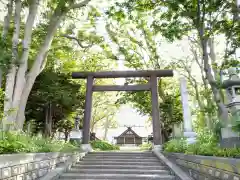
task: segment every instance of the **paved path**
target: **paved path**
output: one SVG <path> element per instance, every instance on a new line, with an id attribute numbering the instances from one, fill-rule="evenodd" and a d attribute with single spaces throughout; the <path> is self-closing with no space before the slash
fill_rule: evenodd
<path id="1" fill-rule="evenodd" d="M 134 146 L 121 146 L 120 149 L 120 151 L 126 151 L 130 152 L 135 151 L 141 151 L 140 147 Z"/>

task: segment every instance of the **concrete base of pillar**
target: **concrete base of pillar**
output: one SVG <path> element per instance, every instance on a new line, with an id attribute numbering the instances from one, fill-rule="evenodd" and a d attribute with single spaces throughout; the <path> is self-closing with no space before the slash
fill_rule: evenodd
<path id="1" fill-rule="evenodd" d="M 86 152 L 92 152 L 93 150 L 90 144 L 82 144 L 81 147 L 81 151 Z"/>
<path id="2" fill-rule="evenodd" d="M 188 138 L 187 139 L 187 143 L 190 144 L 194 144 L 196 141 L 196 133 L 194 132 L 184 132 L 184 137 Z"/>
<path id="3" fill-rule="evenodd" d="M 222 139 L 220 141 L 220 146 L 224 148 L 231 148 L 240 147 L 240 135 L 237 133 L 233 131 L 231 127 L 227 127 L 225 128 L 221 128 L 221 135 Z"/>
<path id="4" fill-rule="evenodd" d="M 153 149 L 151 150 L 161 152 L 162 150 L 162 145 L 153 145 Z"/>

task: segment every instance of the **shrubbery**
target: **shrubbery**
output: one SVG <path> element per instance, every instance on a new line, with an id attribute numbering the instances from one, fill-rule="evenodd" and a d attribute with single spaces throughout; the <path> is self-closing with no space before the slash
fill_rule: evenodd
<path id="1" fill-rule="evenodd" d="M 109 150 L 118 150 L 120 149 L 119 146 L 113 145 L 105 141 L 97 140 L 93 141 L 91 141 L 91 145 L 93 149 L 98 150 L 106 151 Z"/>
<path id="2" fill-rule="evenodd" d="M 0 132 L 0 154 L 20 153 L 39 152 L 70 152 L 78 150 L 79 148 L 69 143 L 64 142 L 64 141 L 48 139 L 45 139 L 41 137 L 34 137 L 21 133 L 16 133 L 12 132 L 4 133 Z"/>
<path id="3" fill-rule="evenodd" d="M 191 144 L 187 145 L 186 139 L 182 138 L 183 139 L 174 139 L 164 144 L 164 151 L 167 152 L 183 153 L 187 154 L 198 155 L 211 156 L 230 157 L 239 157 L 240 155 L 240 148 L 221 148 L 218 143 L 218 140 L 214 134 L 208 131 L 203 131 L 198 134 L 197 141 L 195 144 Z"/>
<path id="4" fill-rule="evenodd" d="M 144 143 L 146 144 L 143 144 L 139 146 L 140 148 L 140 150 L 151 150 L 152 148 L 152 144 L 148 143 Z"/>

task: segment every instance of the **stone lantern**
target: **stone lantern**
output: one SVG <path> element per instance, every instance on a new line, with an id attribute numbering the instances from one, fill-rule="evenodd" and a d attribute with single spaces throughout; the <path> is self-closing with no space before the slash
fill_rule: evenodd
<path id="1" fill-rule="evenodd" d="M 79 143 L 80 144 L 82 136 L 82 132 L 79 128 L 80 122 L 80 118 L 81 117 L 77 116 L 75 118 L 75 125 L 71 132 L 70 133 L 70 141 L 75 141 Z"/>
<path id="2" fill-rule="evenodd" d="M 80 121 L 80 117 L 78 116 L 76 116 L 75 119 L 75 129 L 78 130 L 79 130 Z"/>
<path id="3" fill-rule="evenodd" d="M 237 68 L 230 68 L 228 69 L 229 79 L 223 81 L 223 88 L 226 89 L 227 99 L 226 107 L 229 109 L 229 113 L 231 114 L 232 118 L 228 118 L 230 119 L 226 122 L 224 122 L 225 124 L 223 128 L 221 130 L 222 141 L 221 142 L 221 146 L 226 147 L 240 147 L 240 138 L 239 133 L 234 132 L 232 129 L 232 123 L 231 119 L 236 118 L 240 118 L 240 77 L 239 77 L 237 72 Z"/>

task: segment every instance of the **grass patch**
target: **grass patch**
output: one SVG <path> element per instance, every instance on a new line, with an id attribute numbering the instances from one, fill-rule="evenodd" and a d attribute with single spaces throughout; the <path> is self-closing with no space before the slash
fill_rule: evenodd
<path id="1" fill-rule="evenodd" d="M 26 134 L 22 133 L 10 132 L 6 132 L 8 133 L 0 133 L 0 154 L 24 153 L 28 153 L 47 152 L 71 152 L 79 150 L 79 147 L 76 146 L 70 143 L 66 143 L 66 142 L 59 140 L 49 139 L 41 138 L 43 137 L 30 136 Z"/>
<path id="2" fill-rule="evenodd" d="M 140 148 L 140 150 L 144 151 L 148 150 L 152 150 L 152 144 L 148 143 L 145 143 L 139 146 Z"/>
<path id="3" fill-rule="evenodd" d="M 90 143 L 93 149 L 96 150 L 106 151 L 111 150 L 120 150 L 120 147 L 115 145 L 113 145 L 105 141 L 97 140 L 93 141 L 90 142 Z"/>
<path id="4" fill-rule="evenodd" d="M 198 134 L 197 140 L 196 143 L 192 144 L 187 144 L 187 142 L 185 138 L 177 139 L 170 140 L 170 141 L 164 144 L 164 151 L 170 153 L 182 153 L 192 155 L 214 156 L 221 157 L 234 157 L 232 158 L 240 157 L 240 148 L 222 148 L 219 146 L 218 139 L 214 134 L 208 131 L 204 131 L 203 133 Z"/>

